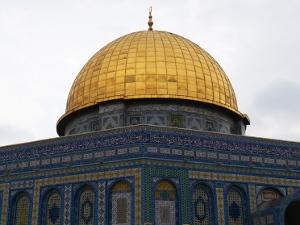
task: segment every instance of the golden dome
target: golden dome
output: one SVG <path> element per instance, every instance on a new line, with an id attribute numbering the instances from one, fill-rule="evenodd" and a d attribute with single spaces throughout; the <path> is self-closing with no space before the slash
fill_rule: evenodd
<path id="1" fill-rule="evenodd" d="M 214 104 L 228 109 L 245 118 L 238 110 L 235 93 L 227 76 L 219 64 L 204 50 L 196 44 L 187 39 L 169 32 L 161 31 L 139 31 L 121 37 L 113 41 L 98 51 L 85 65 L 76 77 L 69 94 L 66 109 L 66 113 L 60 118 L 59 122 L 72 112 L 110 100 L 125 99 L 157 98 L 178 99 L 185 99 Z"/>

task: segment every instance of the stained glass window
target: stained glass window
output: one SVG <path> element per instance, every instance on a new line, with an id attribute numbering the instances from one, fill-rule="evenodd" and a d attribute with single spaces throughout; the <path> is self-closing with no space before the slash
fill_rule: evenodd
<path id="1" fill-rule="evenodd" d="M 61 215 L 62 203 L 61 196 L 57 190 L 53 189 L 52 190 L 45 194 L 42 204 L 42 224 L 45 225 L 60 225 L 61 223 Z"/>
<path id="2" fill-rule="evenodd" d="M 207 225 L 214 224 L 213 209 L 214 209 L 213 205 L 213 201 L 211 192 L 207 186 L 200 184 L 195 187 L 193 191 L 192 199 L 193 213 L 193 217 L 194 225 Z"/>
<path id="3" fill-rule="evenodd" d="M 16 225 L 25 225 L 29 224 L 29 212 L 30 202 L 29 198 L 26 193 L 21 192 L 16 196 L 15 196 L 12 202 L 11 215 L 11 224 Z"/>
<path id="4" fill-rule="evenodd" d="M 162 180 L 156 185 L 154 190 L 155 208 L 155 224 L 166 225 L 177 225 L 178 223 L 178 217 L 177 196 L 177 190 L 176 188 L 170 181 L 166 180 Z"/>
<path id="5" fill-rule="evenodd" d="M 75 195 L 76 200 L 75 209 L 75 224 L 78 225 L 94 225 L 95 223 L 95 194 L 91 187 L 87 185 L 79 189 Z"/>
<path id="6" fill-rule="evenodd" d="M 236 188 L 232 188 L 228 191 L 226 200 L 227 202 L 227 213 L 228 225 L 242 225 L 247 224 L 246 221 L 247 221 L 246 216 L 247 209 L 246 205 L 246 201 L 244 193 L 240 190 Z"/>
<path id="7" fill-rule="evenodd" d="M 131 225 L 132 223 L 132 190 L 130 186 L 124 181 L 119 181 L 115 183 L 111 189 L 110 194 L 110 224 L 113 225 Z"/>

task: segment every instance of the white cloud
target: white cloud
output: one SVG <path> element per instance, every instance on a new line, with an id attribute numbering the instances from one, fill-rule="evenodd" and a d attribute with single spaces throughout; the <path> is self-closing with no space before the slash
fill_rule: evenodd
<path id="1" fill-rule="evenodd" d="M 250 104 L 254 122 L 254 128 L 250 133 L 256 136 L 263 136 L 279 139 L 296 140 L 300 140 L 300 133 L 298 132 L 300 129 L 300 122 L 299 118 L 300 106 L 299 102 L 300 90 L 300 85 L 297 83 L 283 79 L 279 79 L 271 82 L 261 89 L 257 91 L 252 103 Z"/>

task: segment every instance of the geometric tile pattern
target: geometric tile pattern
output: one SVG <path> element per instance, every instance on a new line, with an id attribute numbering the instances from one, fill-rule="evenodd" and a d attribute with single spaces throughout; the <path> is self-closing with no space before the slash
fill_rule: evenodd
<path id="1" fill-rule="evenodd" d="M 225 125 L 227 124 L 219 124 L 219 132 L 224 133 L 230 133 L 230 130 L 228 126 Z"/>
<path id="2" fill-rule="evenodd" d="M 43 218 L 43 224 L 50 225 L 60 225 L 61 223 L 61 213 L 62 211 L 61 206 L 62 200 L 60 194 L 59 195 L 56 191 L 49 196 L 47 204 L 45 208 L 46 208 L 46 213 L 43 212 L 43 215 L 46 215 L 46 218 Z"/>
<path id="3" fill-rule="evenodd" d="M 140 143 L 141 140 L 148 140 L 149 144 L 154 143 L 168 144 L 167 142 L 172 141 L 169 144 L 180 146 L 186 146 L 190 148 L 201 149 L 199 150 L 193 150 L 198 159 L 208 160 L 204 157 L 198 157 L 199 154 L 208 152 L 207 148 L 210 152 L 223 150 L 230 153 L 222 160 L 229 161 L 233 164 L 241 164 L 249 166 L 251 161 L 254 167 L 257 165 L 264 167 L 281 167 L 286 169 L 287 163 L 292 158 L 299 159 L 299 144 L 276 141 L 270 141 L 262 139 L 249 139 L 249 137 L 239 136 L 225 136 L 219 133 L 203 134 L 202 132 L 189 130 L 177 130 L 172 133 L 170 129 L 175 128 L 160 127 L 158 132 L 157 127 L 149 126 L 145 132 L 146 125 L 140 125 L 129 128 L 121 128 L 117 131 L 113 130 L 102 131 L 101 135 L 95 136 L 92 134 L 84 134 L 76 138 L 72 136 L 61 139 L 48 140 L 40 143 L 28 144 L 24 144 L 22 148 L 14 146 L 1 147 L 0 156 L 1 160 L 0 171 L 5 173 L 6 169 L 12 164 L 13 168 L 22 173 L 26 171 L 38 170 L 40 167 L 45 168 L 56 165 L 65 166 L 69 164 L 75 164 L 76 157 L 71 159 L 66 156 L 60 156 L 63 154 L 69 154 L 73 153 L 78 154 L 86 150 L 96 149 L 94 155 L 101 153 L 104 147 Z M 294 169 L 299 170 L 300 160 L 295 160 L 298 162 L 290 165 L 292 174 Z M 269 161 L 270 157 L 277 160 Z M 17 154 L 11 154 L 12 149 Z M 12 163 L 17 160 L 19 160 L 19 163 Z M 127 135 L 130 131 L 133 135 Z M 94 158 L 90 158 L 86 160 L 91 160 Z M 56 157 L 51 159 L 49 157 Z"/>
<path id="4" fill-rule="evenodd" d="M 281 192 L 282 193 L 284 194 L 282 195 L 286 195 L 286 193 L 287 195 L 286 190 L 287 192 L 286 187 L 277 187 Z"/>
<path id="5" fill-rule="evenodd" d="M 256 185 L 255 188 L 256 196 L 262 189 L 263 191 L 264 186 L 262 185 Z"/>
<path id="6" fill-rule="evenodd" d="M 65 192 L 64 190 L 65 194 L 64 207 L 64 224 L 66 225 L 70 225 L 71 217 L 71 211 L 70 213 L 71 207 L 71 201 L 72 191 L 71 186 L 70 184 L 66 184 L 65 187 Z"/>
<path id="7" fill-rule="evenodd" d="M 117 115 L 103 116 L 102 119 L 102 129 L 108 129 L 115 128 L 120 126 L 119 121 L 119 119 L 120 115 L 116 114 Z"/>
<path id="8" fill-rule="evenodd" d="M 33 183 L 33 181 L 31 180 L 27 180 L 25 181 L 21 181 L 11 182 L 11 189 L 15 189 L 24 188 L 32 187 Z"/>
<path id="9" fill-rule="evenodd" d="M 127 125 L 136 125 L 141 123 L 141 117 L 139 116 L 131 116 L 127 118 Z"/>
<path id="10" fill-rule="evenodd" d="M 290 195 L 294 193 L 294 189 L 292 188 L 288 188 L 288 194 Z"/>
<path id="11" fill-rule="evenodd" d="M 112 184 L 113 183 L 117 180 L 109 180 L 107 181 L 106 182 L 108 187 L 110 187 Z"/>
<path id="12" fill-rule="evenodd" d="M 111 224 L 126 225 L 131 225 L 132 223 L 131 219 L 132 217 L 132 195 L 131 191 L 129 192 L 123 192 L 115 193 L 117 192 L 112 192 L 111 197 L 112 209 L 111 207 L 112 213 L 112 218 Z"/>
<path id="13" fill-rule="evenodd" d="M 213 210 L 211 210 L 213 205 L 211 204 L 212 200 L 205 189 L 200 185 L 193 190 L 192 202 L 193 210 L 193 217 L 194 225 L 209 225 L 213 223 L 213 221 L 210 221 L 210 218 L 213 218 Z"/>
<path id="14" fill-rule="evenodd" d="M 203 130 L 202 123 L 202 122 L 201 118 L 193 117 L 187 116 L 186 119 L 186 128 L 191 129 L 199 130 Z"/>
<path id="15" fill-rule="evenodd" d="M 210 131 L 215 131 L 216 129 L 216 125 L 214 121 L 212 121 L 206 120 L 205 123 L 205 130 Z"/>
<path id="16" fill-rule="evenodd" d="M 96 223 L 94 222 L 95 216 L 95 195 L 94 191 L 87 189 L 83 189 L 79 195 L 78 197 L 80 197 L 75 201 L 79 201 L 77 207 L 75 205 L 75 213 L 74 217 L 76 217 L 75 222 L 76 220 L 75 224 L 80 225 L 93 225 Z"/>
<path id="17" fill-rule="evenodd" d="M 170 115 L 168 119 L 169 119 L 169 126 L 174 127 L 183 127 L 183 116 L 181 115 Z"/>
<path id="18" fill-rule="evenodd" d="M 102 188 L 103 196 L 103 209 L 105 206 L 105 198 L 106 180 L 115 182 L 120 178 L 129 181 L 136 190 L 138 190 L 135 182 L 139 181 L 141 184 L 141 179 L 133 179 L 134 175 L 130 177 L 131 174 L 123 171 L 130 171 L 121 169 L 116 172 L 112 171 L 102 172 L 88 172 L 84 174 L 72 175 L 68 176 L 48 177 L 42 178 L 35 181 L 26 181 L 14 182 L 14 187 L 11 194 L 19 192 L 18 191 L 16 184 L 27 186 L 30 182 L 33 182 L 34 192 L 33 202 L 34 204 L 37 194 L 44 197 L 43 190 L 47 190 L 50 185 L 54 185 L 65 184 L 64 199 L 64 224 L 70 224 L 70 211 L 67 210 L 71 203 L 70 196 L 67 202 L 67 189 L 69 189 L 69 195 L 71 196 L 71 187 L 70 183 L 83 182 L 89 182 L 94 181 L 98 186 L 98 195 L 97 199 L 98 203 L 98 210 L 100 213 L 101 207 L 100 191 Z M 232 184 L 228 181 L 237 182 L 245 183 L 250 182 L 250 185 L 244 185 L 244 190 L 248 190 L 249 194 L 249 200 L 251 212 L 254 212 L 256 207 L 255 197 L 250 196 L 256 196 L 255 189 L 258 193 L 262 192 L 267 184 L 276 185 L 280 193 L 287 193 L 291 194 L 293 190 L 297 190 L 296 188 L 288 187 L 290 184 L 295 185 L 299 184 L 299 181 L 289 178 L 267 177 L 256 175 L 239 174 L 235 173 L 211 172 L 200 171 L 195 169 L 197 171 L 191 171 L 185 170 L 185 173 L 189 175 L 193 182 L 199 182 L 199 180 L 204 180 L 209 181 L 213 180 L 226 181 L 226 182 L 216 182 L 215 186 L 219 188 L 223 185 L 224 189 Z M 186 198 L 183 189 L 187 187 L 191 187 L 189 181 L 185 184 L 183 172 L 179 170 L 162 168 L 160 169 L 153 167 L 148 170 L 155 176 L 150 176 L 150 186 L 159 180 L 164 179 L 167 175 L 177 188 L 180 194 L 181 200 Z M 5 201 L 5 192 L 8 193 L 8 184 L 1 186 L 3 193 L 3 212 L 8 209 L 7 208 L 8 197 Z M 102 211 L 103 215 L 100 220 L 101 212 L 99 215 L 97 224 L 102 224 L 109 221 L 104 221 L 104 211 Z M 136 203 L 136 196 L 141 197 L 141 192 L 139 193 L 132 193 L 136 195 L 132 199 Z M 6 224 L 6 218 L 4 216 L 1 218 L 2 224 Z M 168 212 L 167 208 L 162 207 L 162 212 Z M 222 222 L 220 219 L 222 215 L 219 214 L 218 222 Z M 182 209 L 184 208 L 185 200 L 182 203 Z M 156 206 L 150 202 L 150 207 Z M 263 221 L 267 221 L 267 217 L 261 220 Z M 183 217 L 184 216 L 189 214 L 182 213 Z M 139 218 L 141 222 L 140 218 L 135 215 L 136 220 Z M 134 217 L 130 220 L 134 223 Z M 160 165 L 157 161 L 155 165 Z M 141 213 L 141 209 L 136 211 Z M 234 210 L 238 207 L 232 207 Z M 35 216 L 33 212 L 32 219 Z M 188 221 L 181 219 L 186 223 Z M 37 185 L 39 182 L 39 189 Z M 255 184 L 259 184 L 256 187 Z M 186 212 L 183 209 L 182 212 Z M 190 204 L 191 202 L 186 201 Z M 225 214 L 228 212 L 227 209 Z M 133 208 L 132 211 L 136 209 Z M 151 221 L 147 219 L 146 221 Z"/>
<path id="19" fill-rule="evenodd" d="M 166 180 L 161 180 L 155 187 L 154 197 L 155 201 L 155 224 L 165 225 L 169 225 L 170 224 L 174 225 L 178 223 L 177 206 L 178 202 L 177 197 L 176 191 L 177 192 L 176 188 L 170 181 Z"/>
<path id="20" fill-rule="evenodd" d="M 210 107 L 201 107 L 193 105 L 193 103 L 183 104 L 172 104 L 165 102 L 165 104 L 140 104 L 122 103 L 122 107 L 118 107 L 116 103 L 111 103 L 104 106 L 99 106 L 99 115 L 96 114 L 96 110 L 92 112 L 86 112 L 83 116 L 75 117 L 73 121 L 68 124 L 65 130 L 65 134 L 74 134 L 83 132 L 84 130 L 88 131 L 105 130 L 114 127 L 119 127 L 125 124 L 129 125 L 146 124 L 160 125 L 172 127 L 182 127 L 195 130 L 204 130 L 206 120 L 215 121 L 215 125 L 213 127 L 214 131 L 224 133 L 245 134 L 243 127 L 235 123 L 233 118 L 220 111 L 216 112 Z M 239 129 L 234 129 L 238 127 L 242 127 Z"/>
<path id="21" fill-rule="evenodd" d="M 98 184 L 98 225 L 100 225 L 104 224 L 105 212 L 105 196 L 106 190 L 105 181 L 99 181 Z"/>
<path id="22" fill-rule="evenodd" d="M 268 184 L 272 185 L 276 185 L 282 195 L 297 192 L 297 186 L 300 187 L 300 183 L 294 175 L 299 169 L 300 164 L 292 163 L 288 156 L 289 152 L 293 154 L 294 146 L 291 142 L 291 151 L 285 151 L 280 155 L 276 153 L 283 147 L 264 146 L 268 140 L 261 140 L 257 139 L 258 144 L 253 143 L 247 144 L 252 141 L 246 137 L 225 136 L 225 138 L 218 134 L 201 134 L 199 138 L 193 138 L 187 137 L 184 139 L 167 134 L 159 135 L 146 133 L 147 131 L 141 134 L 134 135 L 130 134 L 121 138 L 109 139 L 105 142 L 100 139 L 95 138 L 90 140 L 84 139 L 90 135 L 76 137 L 67 137 L 60 140 L 54 140 L 50 147 L 39 146 L 40 143 L 33 144 L 32 150 L 22 152 L 24 158 L 26 159 L 27 155 L 31 157 L 27 163 L 16 163 L 16 169 L 29 167 L 30 173 L 24 173 L 25 170 L 18 173 L 12 173 L 7 176 L 15 180 L 20 178 L 20 181 L 16 181 L 0 186 L 0 192 L 3 191 L 2 213 L 1 224 L 7 224 L 8 213 L 9 186 L 10 184 L 11 196 L 15 194 L 21 189 L 27 188 L 29 193 L 33 193 L 33 206 L 32 221 L 37 223 L 39 212 L 40 196 L 44 196 L 43 189 L 47 189 L 51 185 L 65 184 L 64 196 L 64 213 L 63 224 L 71 225 L 70 218 L 71 196 L 72 196 L 70 183 L 77 182 L 89 182 L 94 181 L 98 186 L 97 192 L 99 196 L 97 197 L 98 211 L 98 224 L 108 223 L 108 221 L 104 221 L 105 194 L 106 186 L 106 179 L 110 179 L 107 183 L 115 182 L 119 178 L 125 179 L 125 177 L 131 176 L 126 173 L 122 174 L 121 170 L 117 173 L 111 175 L 112 171 L 102 172 L 86 172 L 85 174 L 62 176 L 56 174 L 63 173 L 58 170 L 47 171 L 42 169 L 38 170 L 36 166 L 45 164 L 53 167 L 59 167 L 61 162 L 82 163 L 89 163 L 89 160 L 93 160 L 97 153 L 97 158 L 102 153 L 101 160 L 106 156 L 106 152 L 111 151 L 111 155 L 121 158 L 128 154 L 130 147 L 119 144 L 123 141 L 129 143 L 133 146 L 138 146 L 138 152 L 142 153 L 146 149 L 153 154 L 159 154 L 164 152 L 163 157 L 167 157 L 167 154 L 172 154 L 172 157 L 184 157 L 188 151 L 192 152 L 199 159 L 197 152 L 204 153 L 201 157 L 210 161 L 208 166 L 195 163 L 187 163 L 187 166 L 191 166 L 195 171 L 184 170 L 192 178 L 195 183 L 201 180 L 209 181 L 214 180 L 227 182 L 218 182 L 211 184 L 221 189 L 222 185 L 225 185 L 223 190 L 234 182 L 249 183 L 249 186 L 244 185 L 244 189 L 249 192 L 251 213 L 256 210 L 256 195 L 264 189 Z M 190 183 L 186 182 L 184 172 L 176 169 L 171 169 L 172 163 L 171 161 L 167 168 L 158 169 L 160 163 L 156 162 L 157 167 L 152 167 L 150 174 L 157 181 L 166 177 L 172 177 L 169 179 L 175 183 L 178 188 L 178 192 L 182 201 L 182 212 L 183 217 L 187 217 L 187 205 L 191 203 L 186 200 L 188 195 L 187 191 Z M 222 159 L 225 163 L 235 161 L 238 163 L 252 163 L 254 168 L 248 166 L 241 168 L 242 174 L 233 172 L 233 167 L 227 167 L 219 166 L 224 172 L 205 172 L 209 167 L 216 171 L 216 164 L 210 163 Z M 258 163 L 262 163 L 267 166 L 271 164 L 297 166 L 294 170 L 289 171 L 285 168 L 277 169 L 274 170 L 275 175 L 265 176 L 263 174 L 269 172 L 259 167 L 255 167 Z M 135 190 L 132 197 L 136 203 L 141 202 L 141 179 L 134 178 L 130 182 Z M 42 156 L 39 152 L 51 152 L 54 148 L 59 153 L 65 151 L 64 155 Z M 132 223 L 142 220 L 137 213 L 141 213 L 141 209 L 134 208 L 135 221 L 132 217 Z M 115 147 L 102 150 L 98 145 L 109 145 L 112 143 L 122 147 Z M 143 188 L 147 190 L 151 189 L 151 178 L 149 183 L 143 180 Z M 79 167 L 71 166 L 66 169 L 71 171 L 70 174 L 74 174 L 74 171 L 80 171 Z M 151 147 L 148 147 L 148 143 L 142 144 L 137 143 L 144 137 L 151 143 Z M 145 196 L 148 207 L 154 207 L 151 203 L 151 197 Z M 146 215 L 150 210 L 146 207 L 145 214 L 148 222 L 154 215 Z M 41 177 L 37 180 L 24 180 L 33 177 L 37 174 Z M 276 160 L 276 157 L 284 157 L 287 162 Z M 69 144 L 63 140 L 71 140 L 78 145 Z M 269 156 L 262 156 L 265 150 L 271 152 Z M 0 178 L 2 182 L 7 179 L 5 173 Z M 4 161 L 0 168 L 8 168 Z M 21 155 L 21 150 L 18 149 L 16 156 Z M 75 160 L 75 155 L 80 156 L 80 160 Z M 239 142 L 234 142 L 240 139 L 247 143 Z M 97 166 L 104 162 L 96 161 Z M 183 224 L 189 221 L 182 218 Z M 162 131 L 168 131 L 164 128 L 158 128 Z M 91 151 L 84 151 L 88 146 Z M 179 160 L 173 164 L 179 165 Z M 41 159 L 34 159 L 34 157 L 41 157 Z M 265 157 L 272 157 L 272 161 Z M 258 156 L 252 156 L 255 154 L 262 154 Z M 173 132 L 177 134 L 181 132 L 177 131 Z M 69 152 L 72 156 L 66 156 Z M 199 171 L 202 166 L 204 170 Z M 218 151 L 224 148 L 223 152 Z M 228 168 L 229 172 L 223 169 Z M 168 140 L 170 144 L 165 144 Z M 58 142 L 56 146 L 52 144 Z M 43 159 L 42 157 L 48 157 L 47 159 Z M 0 153 L 4 155 L 5 151 Z M 272 156 L 273 152 L 277 154 Z M 252 170 L 254 174 L 250 175 Z M 219 140 L 223 138 L 227 140 Z M 193 144 L 194 148 L 190 148 Z M 289 149 L 288 145 L 285 149 Z M 140 184 L 137 184 L 138 179 Z M 131 136 L 135 138 L 130 139 Z M 244 153 L 240 152 L 242 149 Z M 254 175 L 261 173 L 261 175 Z M 254 186 L 258 184 L 261 186 Z M 133 203 L 131 205 L 138 205 Z"/>
<path id="23" fill-rule="evenodd" d="M 217 205 L 219 207 L 217 208 L 218 214 L 217 212 L 218 216 L 218 225 L 225 225 L 224 212 L 224 204 L 223 189 L 221 188 L 216 188 Z"/>
<path id="24" fill-rule="evenodd" d="M 230 189 L 227 194 L 227 213 L 228 225 L 244 224 L 244 220 L 245 220 L 244 216 L 244 212 L 243 203 L 241 196 L 239 192 L 233 189 Z"/>
<path id="25" fill-rule="evenodd" d="M 132 220 L 132 192 L 131 188 L 127 182 L 123 181 L 117 181 L 113 186 L 111 189 L 110 193 L 111 217 L 111 224 L 128 225 L 130 225 Z"/>
<path id="26" fill-rule="evenodd" d="M 144 191 L 145 195 L 143 204 L 144 206 L 144 221 L 151 224 L 153 219 L 154 221 L 155 214 L 153 211 L 155 207 L 155 202 L 153 202 L 154 196 L 154 191 L 155 185 L 158 180 L 166 181 L 165 177 L 168 177 L 168 180 L 171 182 L 172 186 L 176 186 L 176 193 L 180 194 L 182 218 L 178 218 L 182 220 L 176 222 L 182 222 L 182 224 L 189 224 L 189 212 L 190 208 L 189 201 L 189 187 L 188 172 L 185 170 L 165 169 L 167 168 L 152 167 L 154 168 L 145 168 L 144 173 Z M 179 204 L 177 201 L 177 205 Z"/>
<path id="27" fill-rule="evenodd" d="M 15 215 L 11 215 L 14 217 L 14 221 L 16 225 L 27 225 L 29 221 L 29 211 L 30 201 L 27 195 L 23 195 L 15 202 L 16 204 L 17 205 L 12 207 L 16 207 Z"/>
<path id="28" fill-rule="evenodd" d="M 115 183 L 111 189 L 112 194 L 113 193 L 124 192 L 131 192 L 131 188 L 127 182 L 121 181 L 119 181 Z"/>
<path id="29" fill-rule="evenodd" d="M 255 187 L 253 185 L 249 185 L 249 189 L 250 205 L 251 213 L 255 212 L 256 210 L 256 200 Z"/>
<path id="30" fill-rule="evenodd" d="M 189 177 L 193 179 L 217 180 L 230 181 L 246 183 L 258 183 L 276 185 L 277 185 L 300 186 L 300 180 L 291 179 L 285 178 L 270 177 L 260 176 L 251 175 L 237 174 L 221 173 L 217 172 L 213 172 L 193 171 L 189 171 Z"/>
<path id="31" fill-rule="evenodd" d="M 164 225 L 173 225 L 177 224 L 176 221 L 176 205 L 175 201 L 159 200 L 155 200 L 155 224 Z"/>
<path id="32" fill-rule="evenodd" d="M 6 225 L 7 220 L 7 216 L 8 212 L 7 213 L 8 207 L 9 191 L 9 184 L 7 183 L 5 184 L 0 184 L 0 190 L 3 190 L 3 195 L 2 208 L 2 212 L 1 223 L 2 225 Z"/>
<path id="33" fill-rule="evenodd" d="M 158 125 L 162 126 L 166 126 L 166 115 L 162 114 L 157 114 L 155 115 L 145 115 L 145 120 L 147 124 Z"/>
<path id="34" fill-rule="evenodd" d="M 141 185 L 141 168 L 131 168 L 129 169 L 123 169 L 110 171 L 98 172 L 93 172 L 84 174 L 80 174 L 65 176 L 59 176 L 52 178 L 44 178 L 35 180 L 34 187 L 33 205 L 32 214 L 32 225 L 38 225 L 38 218 L 39 196 L 40 190 L 42 186 L 52 185 L 54 186 L 60 184 L 79 183 L 86 182 L 103 179 L 120 178 L 128 176 L 133 176 L 135 179 L 134 194 L 135 206 L 134 210 L 135 214 L 135 225 L 141 225 Z"/>
<path id="35" fill-rule="evenodd" d="M 42 186 L 44 186 L 43 184 L 47 182 L 49 180 L 42 180 L 40 183 L 39 180 L 36 180 L 34 186 L 33 202 L 32 209 L 32 224 L 38 225 L 38 213 L 39 207 L 40 191 Z"/>

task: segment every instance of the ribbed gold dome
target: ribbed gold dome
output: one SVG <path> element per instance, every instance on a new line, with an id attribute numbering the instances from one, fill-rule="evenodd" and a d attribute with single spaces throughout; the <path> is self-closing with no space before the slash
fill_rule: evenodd
<path id="1" fill-rule="evenodd" d="M 66 113 L 60 118 L 60 122 L 66 116 L 73 112 L 106 101 L 120 99 L 160 98 L 177 99 L 185 99 L 214 104 L 228 109 L 240 115 L 238 111 L 235 93 L 227 76 L 220 66 L 207 52 L 191 41 L 180 36 L 164 31 L 139 31 L 123 36 L 111 42 L 96 53 L 86 64 L 79 73 L 76 78 L 70 91 L 66 107 Z"/>

